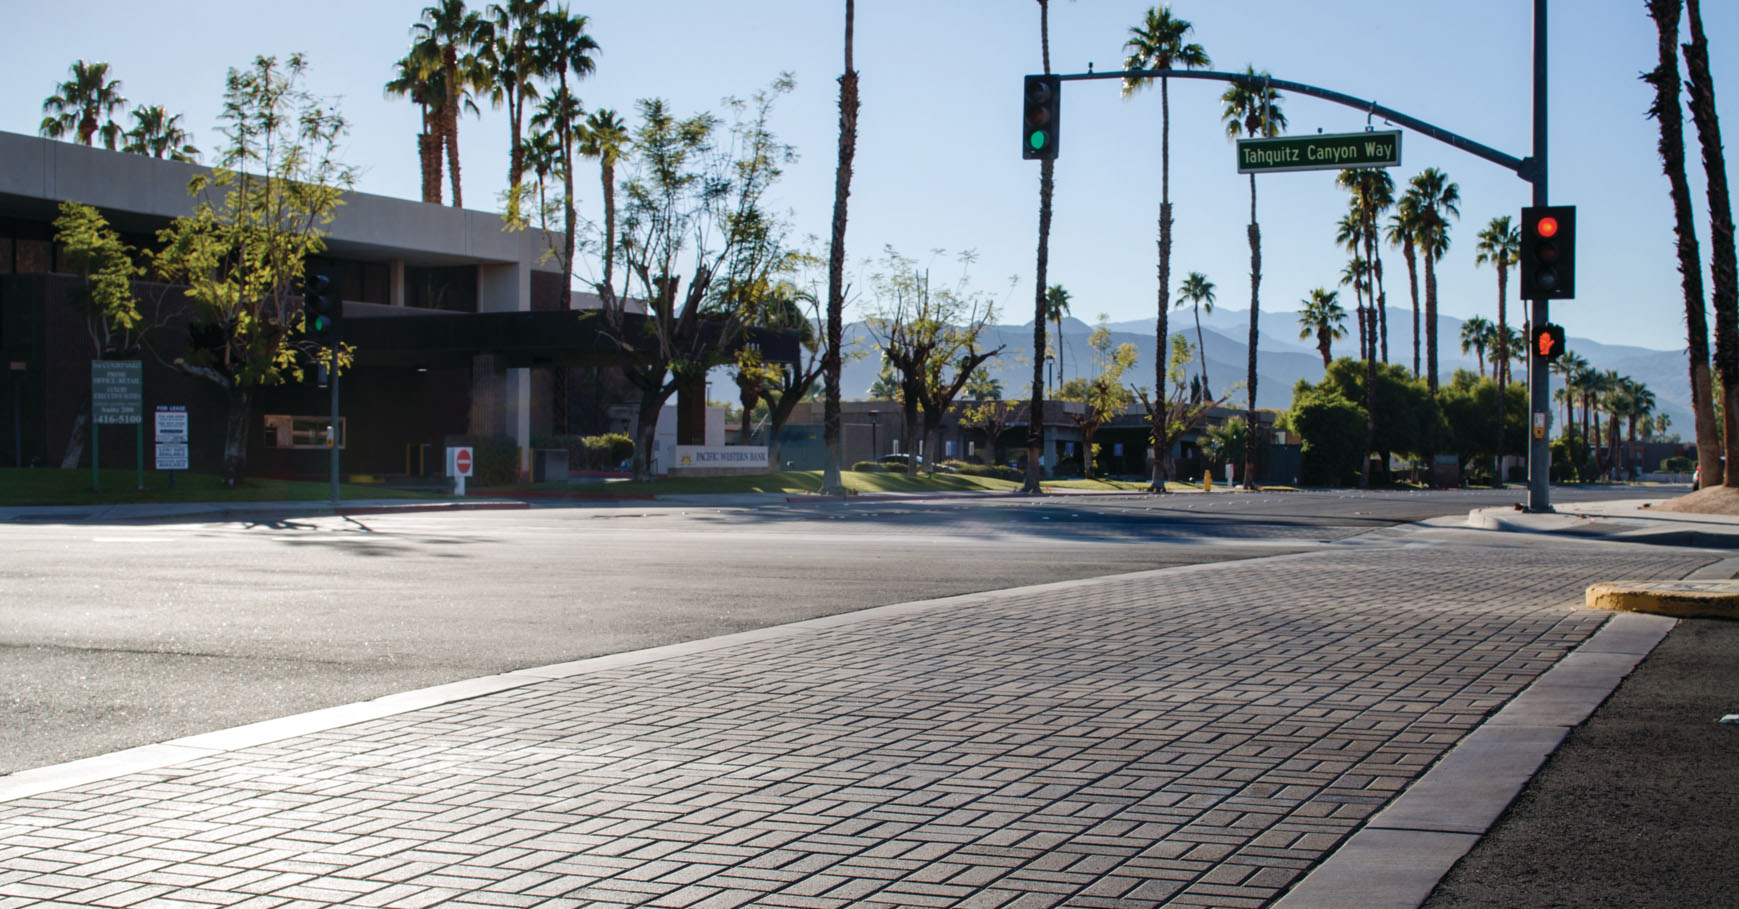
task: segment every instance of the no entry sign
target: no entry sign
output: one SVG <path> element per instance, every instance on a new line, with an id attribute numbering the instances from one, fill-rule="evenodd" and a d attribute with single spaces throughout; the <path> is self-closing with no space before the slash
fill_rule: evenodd
<path id="1" fill-rule="evenodd" d="M 448 447 L 447 452 L 448 475 L 455 478 L 455 493 L 461 496 L 465 495 L 466 479 L 473 475 L 474 465 L 474 452 L 472 447 Z"/>

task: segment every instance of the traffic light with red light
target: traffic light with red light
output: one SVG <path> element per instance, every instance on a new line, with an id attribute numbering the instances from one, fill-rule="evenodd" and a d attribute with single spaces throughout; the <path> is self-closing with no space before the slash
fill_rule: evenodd
<path id="1" fill-rule="evenodd" d="M 1531 329 L 1531 344 L 1534 352 L 1544 360 L 1554 360 L 1561 356 L 1565 349 L 1565 338 L 1564 329 L 1558 325 L 1548 323 Z"/>
<path id="2" fill-rule="evenodd" d="M 1522 209 L 1520 264 L 1520 294 L 1523 299 L 1537 300 L 1574 298 L 1575 206 L 1537 206 Z"/>
<path id="3" fill-rule="evenodd" d="M 1060 77 L 1053 75 L 1027 75 L 1024 84 L 1023 138 L 1022 153 L 1023 159 L 1056 159 L 1058 151 L 1060 112 Z"/>

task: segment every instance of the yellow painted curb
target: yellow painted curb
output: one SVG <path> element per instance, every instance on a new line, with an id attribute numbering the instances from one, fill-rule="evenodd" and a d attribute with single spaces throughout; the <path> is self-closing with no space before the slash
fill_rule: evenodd
<path id="1" fill-rule="evenodd" d="M 1682 581 L 1627 581 L 1605 582 L 1591 585 L 1586 589 L 1585 604 L 1588 608 L 1645 613 L 1684 618 L 1709 617 L 1739 619 L 1739 580 L 1686 580 Z"/>

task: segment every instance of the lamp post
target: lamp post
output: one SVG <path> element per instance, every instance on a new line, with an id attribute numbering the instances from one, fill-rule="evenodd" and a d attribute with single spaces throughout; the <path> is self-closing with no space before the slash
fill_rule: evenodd
<path id="1" fill-rule="evenodd" d="M 872 450 L 870 460 L 875 461 L 879 456 L 878 430 L 879 428 L 879 412 L 875 410 L 870 410 L 867 413 L 871 421 L 872 433 Z"/>

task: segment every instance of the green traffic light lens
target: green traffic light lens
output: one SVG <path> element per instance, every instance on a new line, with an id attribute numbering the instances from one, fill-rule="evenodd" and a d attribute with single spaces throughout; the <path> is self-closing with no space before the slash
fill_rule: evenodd
<path id="1" fill-rule="evenodd" d="M 1029 134 L 1029 145 L 1034 151 L 1042 150 L 1046 144 L 1046 134 L 1041 130 L 1035 130 Z"/>

